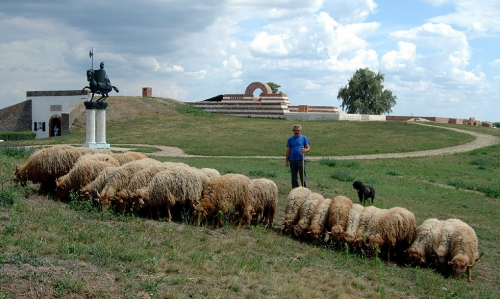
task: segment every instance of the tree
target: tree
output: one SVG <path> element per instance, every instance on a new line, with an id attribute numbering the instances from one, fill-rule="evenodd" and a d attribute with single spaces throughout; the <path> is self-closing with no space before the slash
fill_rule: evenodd
<path id="1" fill-rule="evenodd" d="M 274 94 L 283 93 L 279 91 L 279 89 L 281 86 L 277 84 L 272 82 L 269 82 L 267 83 L 271 89 L 273 94 Z"/>
<path id="2" fill-rule="evenodd" d="M 382 83 L 384 80 L 384 75 L 379 72 L 376 74 L 367 68 L 362 69 L 358 69 L 353 76 L 348 82 L 348 84 L 340 89 L 338 93 L 337 99 L 342 100 L 341 108 L 349 114 L 366 114 L 379 115 L 392 112 L 392 108 L 396 103 L 397 97 L 391 93 L 392 91 L 385 89 Z"/>

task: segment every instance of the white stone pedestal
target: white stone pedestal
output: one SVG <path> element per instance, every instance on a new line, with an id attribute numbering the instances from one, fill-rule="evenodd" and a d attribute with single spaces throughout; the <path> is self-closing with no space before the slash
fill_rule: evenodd
<path id="1" fill-rule="evenodd" d="M 107 102 L 88 102 L 90 101 L 84 103 L 86 107 L 86 142 L 81 146 L 84 147 L 96 149 L 106 149 L 110 148 L 110 144 L 106 143 L 106 112 Z M 95 126 L 97 121 L 97 127 Z"/>

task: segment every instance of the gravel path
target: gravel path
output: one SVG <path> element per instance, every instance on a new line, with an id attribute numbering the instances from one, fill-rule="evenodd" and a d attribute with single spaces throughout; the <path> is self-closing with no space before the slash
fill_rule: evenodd
<path id="1" fill-rule="evenodd" d="M 367 159 L 399 158 L 414 157 L 432 156 L 465 152 L 480 148 L 489 146 L 500 143 L 500 138 L 495 136 L 447 127 L 441 127 L 439 128 L 452 130 L 472 135 L 477 138 L 472 142 L 456 146 L 430 150 L 401 153 L 374 154 L 366 155 L 338 156 L 308 156 L 307 160 L 333 159 L 338 160 Z M 157 145 L 141 145 L 144 146 L 153 146 L 162 150 L 147 155 L 156 156 L 185 157 L 198 157 L 215 158 L 214 156 L 199 156 L 186 154 L 181 148 Z M 252 158 L 275 159 L 280 159 L 284 156 L 254 156 L 250 157 L 232 156 L 217 156 L 216 158 Z M 130 150 L 127 148 L 122 148 L 117 145 L 110 150 L 125 151 Z M 428 126 L 433 126 L 426 124 L 414 122 L 413 124 Z"/>

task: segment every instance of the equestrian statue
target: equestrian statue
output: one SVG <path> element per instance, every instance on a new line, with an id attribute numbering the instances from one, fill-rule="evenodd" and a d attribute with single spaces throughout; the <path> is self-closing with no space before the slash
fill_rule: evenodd
<path id="1" fill-rule="evenodd" d="M 85 86 L 82 90 L 88 89 L 92 92 L 92 96 L 90 102 L 92 102 L 95 94 L 99 94 L 102 96 L 95 102 L 101 102 L 105 100 L 105 99 L 109 97 L 108 93 L 112 91 L 112 89 L 119 94 L 119 91 L 117 87 L 111 85 L 110 81 L 104 69 L 104 62 L 100 62 L 100 69 L 96 70 L 90 69 L 87 70 L 87 81 L 89 82 L 89 86 Z"/>

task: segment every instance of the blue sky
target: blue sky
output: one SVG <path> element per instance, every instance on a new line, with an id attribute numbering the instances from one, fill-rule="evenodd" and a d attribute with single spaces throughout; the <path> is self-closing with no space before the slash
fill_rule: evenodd
<path id="1" fill-rule="evenodd" d="M 133 1 L 129 0 L 87 1 L 65 0 L 8 0 L 0 2 L 0 109 L 25 100 L 26 91 L 82 89 L 86 84 L 85 71 L 91 67 L 90 49 L 94 49 L 94 69 L 103 61 L 111 83 L 120 89 L 120 95 L 140 96 L 143 87 L 152 87 L 153 96 L 174 98 L 186 102 L 203 100 L 223 93 L 243 93 L 249 84 L 256 81 L 278 83 L 293 105 L 326 105 L 340 107 L 341 103 L 337 98 L 338 91 L 359 68 L 367 68 L 385 75 L 384 85 L 398 97 L 390 115 L 432 116 L 500 121 L 500 37 L 500 0 L 408 0 L 404 1 L 342 0 L 153 0 Z"/>

